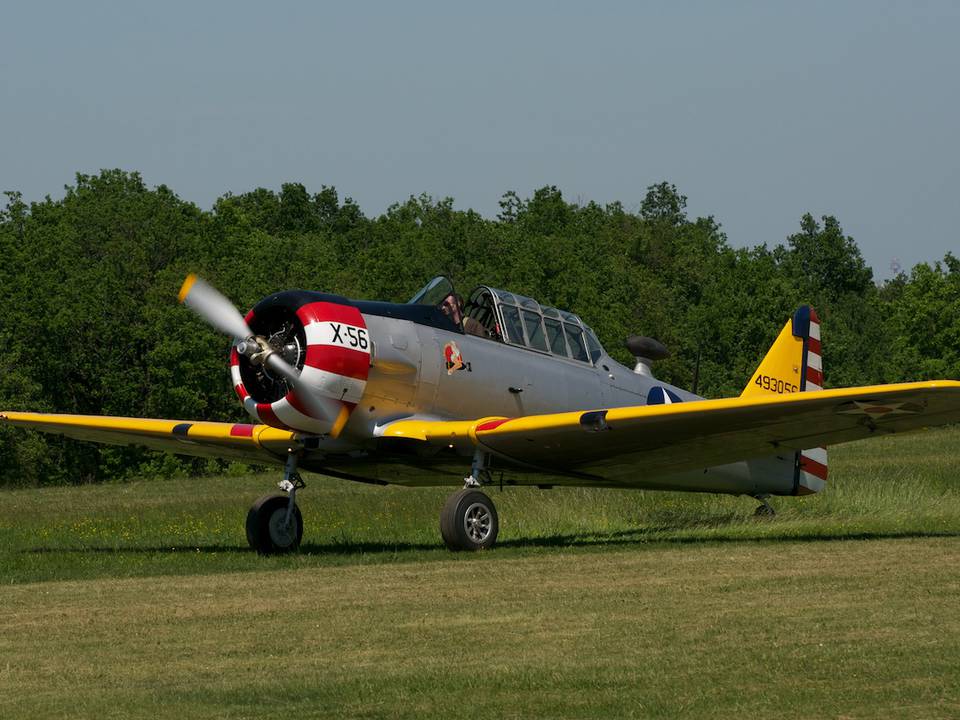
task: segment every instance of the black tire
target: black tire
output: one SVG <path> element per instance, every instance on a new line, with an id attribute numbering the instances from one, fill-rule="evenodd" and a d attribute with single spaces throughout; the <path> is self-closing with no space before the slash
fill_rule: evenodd
<path id="1" fill-rule="evenodd" d="M 758 506 L 754 513 L 755 517 L 763 519 L 770 519 L 775 517 L 776 513 L 775 509 L 771 506 L 767 504 Z"/>
<path id="2" fill-rule="evenodd" d="M 291 521 L 291 528 L 285 532 L 282 526 L 289 503 L 289 497 L 280 495 L 266 495 L 257 500 L 249 510 L 246 521 L 246 535 L 250 547 L 263 555 L 280 554 L 294 551 L 299 547 L 303 533 L 303 521 L 299 507 L 294 505 Z"/>
<path id="3" fill-rule="evenodd" d="M 468 488 L 455 493 L 448 498 L 441 512 L 440 523 L 441 534 L 445 543 L 450 550 L 457 551 L 465 550 L 472 551 L 487 549 L 493 546 L 497 539 L 499 528 L 499 519 L 493 502 L 488 496 L 478 490 Z"/>

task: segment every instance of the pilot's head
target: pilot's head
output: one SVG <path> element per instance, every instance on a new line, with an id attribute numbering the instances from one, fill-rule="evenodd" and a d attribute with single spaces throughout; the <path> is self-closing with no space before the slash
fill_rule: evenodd
<path id="1" fill-rule="evenodd" d="M 462 311 L 463 303 L 462 298 L 457 294 L 451 293 L 444 298 L 441 304 L 441 309 L 451 320 L 455 325 L 460 326 L 462 319 Z"/>

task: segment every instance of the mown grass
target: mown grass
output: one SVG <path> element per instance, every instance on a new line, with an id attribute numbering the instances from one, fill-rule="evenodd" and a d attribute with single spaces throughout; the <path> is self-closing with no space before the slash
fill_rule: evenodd
<path id="1" fill-rule="evenodd" d="M 38 583 L 0 587 L 0 717 L 9 718 L 66 717 L 126 718 L 427 717 L 954 718 L 960 713 L 960 615 L 957 606 L 959 542 L 952 538 L 657 547 L 656 551 L 570 552 L 561 549 L 525 557 L 485 554 L 472 560 L 262 570 L 258 572 Z"/>
<path id="2" fill-rule="evenodd" d="M 441 547 L 436 516 L 448 490 L 367 487 L 314 477 L 302 497 L 307 531 L 302 552 L 287 558 L 261 558 L 246 549 L 242 524 L 248 502 L 270 489 L 274 476 L 138 482 L 120 485 L 1 492 L 0 501 L 0 718 L 75 717 L 605 717 L 960 718 L 960 428 L 842 446 L 832 451 L 830 488 L 819 497 L 773 499 L 780 515 L 774 520 L 754 520 L 752 499 L 631 492 L 515 489 L 492 493 L 503 519 L 502 545 L 489 553 L 452 555 Z"/>

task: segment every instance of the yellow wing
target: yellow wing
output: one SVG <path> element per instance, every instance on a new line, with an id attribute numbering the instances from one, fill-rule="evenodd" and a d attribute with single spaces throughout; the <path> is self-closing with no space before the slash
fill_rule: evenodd
<path id="1" fill-rule="evenodd" d="M 234 459 L 262 463 L 284 462 L 288 449 L 295 440 L 295 433 L 262 425 L 96 416 L 18 412 L 0 412 L 1 422 L 74 438 L 102 443 L 124 445 L 134 444 L 169 452 L 188 455 Z"/>
<path id="2" fill-rule="evenodd" d="M 646 478 L 855 440 L 862 438 L 960 422 L 960 381 L 932 381 L 861 387 L 784 395 L 768 395 L 572 412 L 512 418 L 486 418 L 472 422 L 399 420 L 382 428 L 382 437 L 400 437 L 453 446 L 473 445 L 520 464 L 555 473 L 586 473 L 613 481 L 641 474 Z"/>

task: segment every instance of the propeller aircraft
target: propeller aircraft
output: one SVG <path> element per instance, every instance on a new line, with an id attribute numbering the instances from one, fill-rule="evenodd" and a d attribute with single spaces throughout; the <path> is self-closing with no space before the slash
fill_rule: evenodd
<path id="1" fill-rule="evenodd" d="M 249 546 L 264 554 L 292 551 L 302 542 L 303 522 L 297 501 L 302 469 L 352 481 L 381 484 L 462 486 L 449 496 L 439 515 L 442 539 L 452 551 L 491 548 L 500 532 L 496 506 L 483 490 L 490 485 L 584 486 L 722 493 L 751 496 L 759 501 L 758 514 L 773 514 L 768 497 L 814 494 L 827 485 L 827 445 L 960 421 L 960 382 L 944 380 L 824 390 L 819 317 L 809 305 L 793 313 L 739 397 L 710 400 L 656 379 L 652 365 L 668 353 L 658 341 L 632 335 L 626 342 L 637 362 L 631 369 L 613 359 L 578 315 L 542 305 L 531 298 L 481 285 L 464 302 L 446 277 L 436 277 L 406 304 L 355 300 L 319 292 L 292 290 L 268 295 L 243 317 L 219 291 L 192 274 L 185 280 L 178 299 L 234 341 L 229 359 L 233 388 L 253 423 L 230 423 L 16 412 L 0 412 L 0 421 L 88 441 L 139 445 L 180 454 L 225 458 L 283 466 L 282 492 L 257 499 L 246 516 Z"/>

